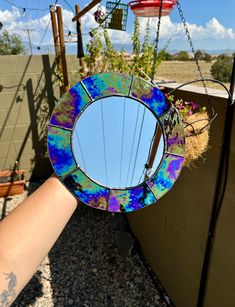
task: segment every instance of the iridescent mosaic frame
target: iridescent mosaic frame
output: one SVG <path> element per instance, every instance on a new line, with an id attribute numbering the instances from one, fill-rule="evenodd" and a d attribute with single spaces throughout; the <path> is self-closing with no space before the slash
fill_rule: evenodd
<path id="1" fill-rule="evenodd" d="M 109 73 L 102 73 L 87 78 L 78 83 L 63 95 L 53 111 L 48 128 L 48 150 L 50 159 L 55 172 L 65 186 L 82 202 L 92 207 L 113 212 L 131 212 L 145 207 L 158 202 L 161 197 L 169 191 L 178 177 L 183 166 L 185 145 L 184 129 L 177 111 L 171 103 L 166 98 L 162 92 L 151 84 L 138 77 L 123 74 Z M 160 124 L 164 138 L 164 152 L 162 160 L 154 174 L 142 183 L 133 187 L 116 189 L 103 186 L 90 178 L 80 167 L 77 163 L 73 154 L 72 141 L 75 125 L 79 117 L 86 108 L 95 101 L 110 96 L 119 96 L 137 100 L 148 108 L 154 115 Z"/>

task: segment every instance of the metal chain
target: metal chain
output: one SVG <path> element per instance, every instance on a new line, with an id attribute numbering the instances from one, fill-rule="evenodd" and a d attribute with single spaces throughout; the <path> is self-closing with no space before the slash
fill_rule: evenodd
<path id="1" fill-rule="evenodd" d="M 155 68 L 157 60 L 158 50 L 159 41 L 160 31 L 161 20 L 162 14 L 163 0 L 160 0 L 159 17 L 157 27 L 156 38 L 154 52 L 153 64 L 152 66 L 151 83 L 153 83 L 154 82 Z"/>
<path id="2" fill-rule="evenodd" d="M 193 54 L 194 59 L 196 63 L 197 68 L 199 73 L 199 75 L 202 81 L 202 83 L 205 89 L 205 93 L 208 94 L 208 92 L 206 84 L 204 80 L 204 79 L 197 57 L 195 57 L 195 50 L 192 39 L 191 38 L 189 31 L 184 15 L 180 4 L 178 0 L 176 2 L 177 9 L 178 7 L 179 14 L 181 18 L 182 23 L 185 30 L 188 41 L 191 48 L 191 50 Z"/>
<path id="3" fill-rule="evenodd" d="M 196 63 L 197 68 L 199 73 L 199 75 L 205 91 L 205 93 L 207 96 L 208 105 L 209 105 L 211 112 L 210 121 L 213 121 L 214 119 L 217 115 L 215 112 L 211 98 L 208 93 L 207 85 L 206 84 L 202 73 L 201 68 L 199 64 L 199 61 L 195 55 L 195 50 L 192 39 L 190 35 L 188 27 L 182 10 L 179 0 L 176 0 L 176 5 L 178 9 L 181 20 L 186 33 L 187 38 L 193 54 L 194 59 Z"/>

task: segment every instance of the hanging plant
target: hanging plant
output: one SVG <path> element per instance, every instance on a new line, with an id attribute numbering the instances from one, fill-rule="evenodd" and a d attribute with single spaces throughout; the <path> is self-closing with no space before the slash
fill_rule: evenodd
<path id="1" fill-rule="evenodd" d="M 206 107 L 200 107 L 197 103 L 189 101 L 185 101 L 182 99 L 174 99 L 173 94 L 167 97 L 175 106 L 178 110 L 181 116 L 184 126 L 185 134 L 186 138 L 185 155 L 185 160 L 184 165 L 190 167 L 198 158 L 202 157 L 208 149 L 209 135 L 209 117 L 207 112 Z"/>
<path id="2" fill-rule="evenodd" d="M 102 61 L 102 55 L 101 50 L 102 52 L 102 45 L 101 34 L 99 31 L 95 31 L 95 30 L 90 33 L 91 37 L 91 39 L 86 46 L 87 52 L 88 50 L 88 55 L 85 57 L 87 65 L 89 72 L 91 75 L 102 71 L 103 64 Z"/>
<path id="3" fill-rule="evenodd" d="M 140 27 L 139 20 L 136 16 L 135 18 L 134 25 L 134 32 L 132 37 L 133 45 L 133 56 L 134 54 L 133 62 L 132 73 L 135 73 L 134 74 L 139 72 L 138 68 L 141 68 L 140 54 L 141 48 L 140 37 L 139 39 L 140 33 Z"/>

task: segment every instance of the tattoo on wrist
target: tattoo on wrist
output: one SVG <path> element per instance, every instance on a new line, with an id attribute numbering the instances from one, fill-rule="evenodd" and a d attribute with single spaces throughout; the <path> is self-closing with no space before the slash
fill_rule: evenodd
<path id="1" fill-rule="evenodd" d="M 16 295 L 16 288 L 17 282 L 16 275 L 12 272 L 8 273 L 5 273 L 7 282 L 8 282 L 7 289 L 6 289 L 1 292 L 0 293 L 0 307 L 6 307 L 10 306 L 10 304 L 15 297 Z"/>

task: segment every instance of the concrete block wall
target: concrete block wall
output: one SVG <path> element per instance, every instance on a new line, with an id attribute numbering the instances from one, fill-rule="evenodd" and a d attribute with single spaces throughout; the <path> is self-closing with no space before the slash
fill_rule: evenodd
<path id="1" fill-rule="evenodd" d="M 50 115 L 59 97 L 59 88 L 54 75 L 55 65 L 55 61 L 54 56 L 45 55 L 31 56 L 17 56 L 0 56 L 0 156 L 0 169 L 6 169 L 13 168 L 16 160 L 20 163 L 20 167 L 26 170 L 26 179 L 46 178 L 52 171 L 47 154 L 46 137 L 47 139 L 47 126 Z M 71 84 L 75 83 L 79 81 L 79 62 L 76 56 L 68 56 L 67 60 L 69 77 Z"/>
<path id="2" fill-rule="evenodd" d="M 211 126 L 209 148 L 204 158 L 199 159 L 191 169 L 183 168 L 181 175 L 173 187 L 157 204 L 128 215 L 130 225 L 141 246 L 145 256 L 176 306 L 183 307 L 196 307 L 201 275 L 209 224 L 214 197 L 222 140 L 225 111 L 227 98 L 213 96 L 212 101 L 218 116 Z M 232 141 L 230 155 L 230 165 L 228 175 L 228 181 L 215 235 L 211 261 L 208 271 L 209 272 L 204 303 L 203 307 L 235 306 L 235 280 L 234 275 L 235 239 L 235 228 L 234 224 L 235 212 L 235 200 L 234 196 L 235 184 L 235 118 L 233 122 Z M 180 97 L 206 105 L 207 101 L 205 95 L 195 91 L 195 86 L 193 90 L 177 92 Z"/>

